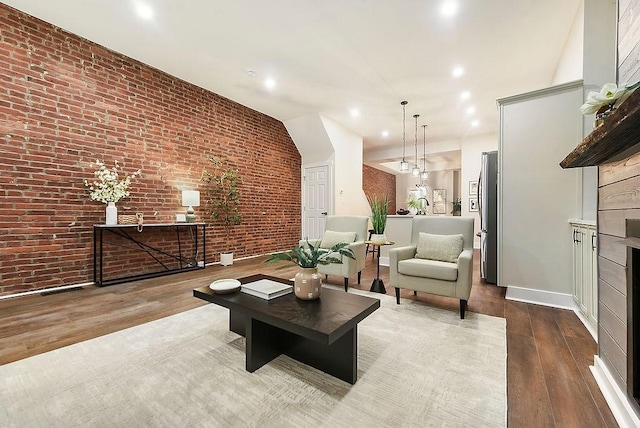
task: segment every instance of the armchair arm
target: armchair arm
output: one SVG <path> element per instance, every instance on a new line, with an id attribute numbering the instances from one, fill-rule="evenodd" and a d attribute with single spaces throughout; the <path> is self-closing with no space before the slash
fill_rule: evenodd
<path id="1" fill-rule="evenodd" d="M 349 244 L 348 248 L 352 250 L 356 259 L 354 260 L 349 259 L 348 263 L 354 263 L 356 267 L 355 272 L 359 272 L 363 270 L 365 266 L 366 249 L 366 245 L 364 241 L 357 241 Z M 343 256 L 343 263 L 347 258 Z"/>
<path id="2" fill-rule="evenodd" d="M 389 256 L 390 284 L 395 287 L 398 283 L 398 261 L 409 259 L 414 257 L 416 252 L 416 246 L 406 246 L 404 247 L 391 248 L 389 251 Z"/>
<path id="3" fill-rule="evenodd" d="M 466 300 L 468 300 L 471 291 L 472 279 L 473 257 L 473 249 L 464 249 L 458 258 L 458 275 L 456 297 Z"/>

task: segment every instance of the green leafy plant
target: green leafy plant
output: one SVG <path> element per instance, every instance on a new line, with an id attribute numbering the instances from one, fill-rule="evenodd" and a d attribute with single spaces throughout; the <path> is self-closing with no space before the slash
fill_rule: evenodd
<path id="1" fill-rule="evenodd" d="M 408 207 L 411 208 L 418 210 L 420 210 L 422 207 L 421 201 L 413 195 L 411 195 L 406 202 Z"/>
<path id="2" fill-rule="evenodd" d="M 457 198 L 452 201 L 452 214 L 456 213 L 460 213 L 462 208 L 462 202 L 460 198 Z"/>
<path id="3" fill-rule="evenodd" d="M 383 234 L 386 226 L 387 215 L 388 213 L 389 200 L 386 195 L 380 198 L 376 195 L 372 196 L 374 197 L 368 198 L 371 209 L 371 216 L 372 226 L 375 234 Z"/>
<path id="4" fill-rule="evenodd" d="M 243 181 L 237 170 L 229 166 L 226 160 L 220 160 L 210 155 L 208 157 L 211 164 L 211 170 L 204 170 L 201 181 L 207 184 L 206 196 L 210 214 L 212 219 L 223 226 L 225 233 L 225 252 L 229 253 L 232 227 L 241 224 L 242 220 L 239 201 L 240 191 L 238 186 Z"/>
<path id="5" fill-rule="evenodd" d="M 269 263 L 281 261 L 288 261 L 293 263 L 302 268 L 315 268 L 319 265 L 336 264 L 342 264 L 342 259 L 335 256 L 337 255 L 344 256 L 355 260 L 355 256 L 352 250 L 348 247 L 349 243 L 339 243 L 328 249 L 320 248 L 319 244 L 315 245 L 311 244 L 307 238 L 306 245 L 296 246 L 290 251 L 272 254 L 265 262 Z M 281 268 L 287 267 L 283 265 Z"/>

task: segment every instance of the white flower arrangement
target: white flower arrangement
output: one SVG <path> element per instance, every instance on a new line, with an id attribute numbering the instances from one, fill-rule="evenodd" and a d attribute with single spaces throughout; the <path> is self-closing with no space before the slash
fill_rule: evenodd
<path id="1" fill-rule="evenodd" d="M 599 92 L 590 91 L 587 96 L 587 100 L 580 108 L 581 112 L 585 115 L 597 113 L 601 109 L 604 107 L 610 107 L 620 98 L 628 92 L 640 86 L 640 82 L 633 85 L 628 85 L 620 87 L 613 83 L 608 83 L 604 85 Z"/>
<path id="2" fill-rule="evenodd" d="M 84 182 L 85 186 L 89 187 L 91 199 L 102 203 L 117 202 L 121 199 L 130 195 L 129 188 L 132 179 L 141 173 L 139 169 L 130 176 L 126 175 L 124 179 L 119 179 L 118 169 L 119 167 L 117 159 L 114 166 L 109 170 L 102 161 L 96 159 L 96 164 L 99 168 L 94 173 L 96 180 L 91 182 L 85 179 Z"/>

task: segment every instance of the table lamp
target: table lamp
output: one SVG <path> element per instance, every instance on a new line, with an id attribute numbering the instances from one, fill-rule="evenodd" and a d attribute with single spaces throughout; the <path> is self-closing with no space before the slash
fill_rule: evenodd
<path id="1" fill-rule="evenodd" d="M 200 195 L 199 191 L 191 190 L 182 190 L 182 206 L 188 206 L 186 217 L 186 222 L 191 223 L 195 223 L 195 213 L 193 207 L 200 205 Z"/>

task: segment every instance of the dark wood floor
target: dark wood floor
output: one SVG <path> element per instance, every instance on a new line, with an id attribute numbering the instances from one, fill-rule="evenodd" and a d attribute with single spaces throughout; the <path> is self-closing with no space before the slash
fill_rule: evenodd
<path id="1" fill-rule="evenodd" d="M 595 342 L 573 312 L 505 300 L 504 289 L 480 282 L 477 253 L 473 287 L 468 311 L 507 318 L 507 340 L 508 426 L 513 427 L 617 427 L 616 423 L 589 369 L 597 350 Z M 0 365 L 188 310 L 207 303 L 192 296 L 192 289 L 207 285 L 215 279 L 246 276 L 258 272 L 291 279 L 297 268 L 276 269 L 274 265 L 261 264 L 262 258 L 235 262 L 229 267 L 211 266 L 203 270 L 99 288 L 92 286 L 70 291 L 0 300 Z M 412 292 L 402 291 L 402 297 L 416 300 L 458 313 L 459 305 L 457 300 L 422 294 L 414 297 Z M 357 288 L 368 289 L 375 274 L 375 263 L 369 258 L 360 286 L 351 284 Z M 381 277 L 388 285 L 388 268 L 381 267 Z M 342 278 L 330 277 L 327 282 L 342 286 Z M 387 294 L 393 294 L 393 288 L 387 286 Z"/>

